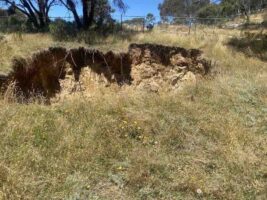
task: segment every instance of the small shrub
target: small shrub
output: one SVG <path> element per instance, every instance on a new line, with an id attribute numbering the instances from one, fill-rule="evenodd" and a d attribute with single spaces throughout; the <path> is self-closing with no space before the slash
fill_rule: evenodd
<path id="1" fill-rule="evenodd" d="M 65 40 L 69 40 L 74 37 L 76 37 L 77 32 L 76 31 L 74 24 L 70 22 L 67 22 L 61 19 L 57 19 L 49 25 L 49 30 L 52 36 L 55 40 L 63 41 Z"/>
<path id="2" fill-rule="evenodd" d="M 121 24 L 112 22 L 111 23 L 101 24 L 103 25 L 98 25 L 95 30 L 97 32 L 104 36 L 107 36 L 111 34 L 117 33 L 121 31 Z"/>
<path id="3" fill-rule="evenodd" d="M 0 25 L 0 30 L 3 32 L 16 32 L 21 31 L 21 27 L 24 22 L 25 22 L 25 19 L 22 19 L 15 15 L 11 15 L 13 16 L 6 17 L 2 19 L 1 18 Z"/>
<path id="4" fill-rule="evenodd" d="M 32 33 L 37 31 L 34 27 L 32 23 L 28 20 L 27 21 L 21 24 L 21 31 L 24 32 L 28 33 Z"/>
<path id="5" fill-rule="evenodd" d="M 83 42 L 87 44 L 94 44 L 98 43 L 99 38 L 100 38 L 98 33 L 94 31 L 89 30 L 87 31 L 81 31 L 77 34 L 77 38 L 76 38 L 78 42 Z"/>
<path id="6" fill-rule="evenodd" d="M 267 61 L 267 35 L 265 34 L 260 33 L 258 34 L 246 32 L 244 35 L 246 37 L 242 38 L 235 37 L 230 40 L 228 44 L 233 47 L 249 56 L 254 56 L 259 58 L 265 61 L 266 59 Z"/>

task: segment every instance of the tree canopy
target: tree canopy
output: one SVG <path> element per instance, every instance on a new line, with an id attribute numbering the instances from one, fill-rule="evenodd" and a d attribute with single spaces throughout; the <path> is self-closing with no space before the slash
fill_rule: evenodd
<path id="1" fill-rule="evenodd" d="M 204 18 L 211 17 L 225 17 L 234 16 L 240 14 L 242 14 L 246 16 L 249 21 L 249 16 L 251 11 L 261 9 L 267 6 L 267 0 L 210 0 L 164 0 L 162 4 L 159 5 L 160 14 L 162 18 L 166 18 L 166 16 L 179 17 L 200 17 Z"/>
<path id="2" fill-rule="evenodd" d="M 37 29 L 41 29 L 47 27 L 50 22 L 49 13 L 52 7 L 56 5 L 59 6 L 63 6 L 72 13 L 73 17 L 78 29 L 87 29 L 94 24 L 98 24 L 100 25 L 111 18 L 111 14 L 113 11 L 112 6 L 109 0 L 0 0 L 0 3 L 7 6 L 13 10 L 23 13 L 34 26 Z M 113 0 L 112 3 L 114 5 L 118 8 L 124 13 L 127 7 L 123 0 Z M 78 7 L 82 7 L 82 16 L 78 12 Z"/>
<path id="3" fill-rule="evenodd" d="M 19 11 L 28 17 L 28 19 L 37 29 L 41 29 L 48 25 L 50 21 L 49 17 L 49 13 L 52 6 L 56 5 L 57 0 L 1 0 L 1 2 L 9 6 L 9 7 Z"/>
<path id="4" fill-rule="evenodd" d="M 152 13 L 148 13 L 146 17 L 146 22 L 149 24 L 154 24 L 156 19 L 154 15 Z"/>
<path id="5" fill-rule="evenodd" d="M 4 5 L 8 7 L 7 11 L 0 11 L 1 15 L 18 12 L 23 14 L 32 25 L 38 30 L 40 30 L 47 27 L 51 21 L 49 15 L 52 7 L 56 5 L 58 6 L 65 7 L 73 16 L 75 24 L 77 28 L 86 30 L 94 25 L 100 26 L 112 20 L 111 13 L 114 12 L 113 6 L 120 9 L 124 13 L 127 7 L 124 0 L 0 0 L 0 5 Z M 248 22 L 249 21 L 249 17 L 252 11 L 261 9 L 267 6 L 267 0 L 165 0 L 158 6 L 162 20 L 177 17 L 197 17 L 201 18 L 224 17 L 236 16 L 241 14 L 247 17 Z M 153 22 L 155 19 L 153 14 L 149 14 L 145 20 Z M 132 20 L 128 20 L 134 22 L 140 20 L 139 18 Z M 80 7 L 81 9 L 81 13 L 78 12 Z"/>
<path id="6" fill-rule="evenodd" d="M 112 10 L 109 0 L 79 0 L 81 1 L 75 0 L 59 0 L 61 4 L 62 5 L 66 7 L 72 13 L 76 23 L 78 29 L 82 28 L 86 30 L 87 29 L 94 23 L 98 23 L 97 22 L 101 24 L 104 20 L 110 17 L 110 12 L 111 14 Z M 113 4 L 117 7 L 123 12 L 125 11 L 127 7 L 123 0 L 112 0 Z M 77 9 L 78 4 L 82 7 L 82 17 L 79 17 Z"/>
<path id="7" fill-rule="evenodd" d="M 162 4 L 159 4 L 160 15 L 163 16 L 168 16 L 181 17 L 183 16 L 188 17 L 195 16 L 198 10 L 202 7 L 209 4 L 211 2 L 208 0 L 164 0 Z"/>

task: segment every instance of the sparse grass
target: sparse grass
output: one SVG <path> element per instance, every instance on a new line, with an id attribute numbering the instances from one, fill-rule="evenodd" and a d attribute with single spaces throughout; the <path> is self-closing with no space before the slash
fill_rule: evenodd
<path id="1" fill-rule="evenodd" d="M 73 48 L 81 46 L 85 46 L 91 48 L 98 48 L 104 51 L 108 51 L 112 48 L 115 51 L 126 51 L 128 47 L 129 41 L 129 36 L 116 36 L 116 35 L 105 38 L 105 39 L 101 38 L 101 44 L 100 41 L 93 45 L 89 45 L 84 42 L 61 42 L 53 41 L 52 37 L 48 34 L 32 34 L 16 33 L 6 35 L 0 34 L 0 72 L 6 73 L 10 70 L 11 66 L 11 62 L 13 57 L 18 56 L 26 57 L 35 52 L 52 46 L 62 46 L 68 48 Z"/>
<path id="2" fill-rule="evenodd" d="M 248 57 L 227 47 L 228 34 L 238 35 L 238 31 L 232 31 L 208 30 L 211 34 L 201 34 L 188 36 L 157 32 L 146 34 L 139 34 L 128 40 L 119 41 L 109 37 L 104 45 L 96 46 L 103 49 L 126 49 L 130 41 L 156 43 L 202 49 L 207 57 L 217 62 L 215 67 L 216 75 L 199 81 L 197 87 L 190 86 L 178 94 L 169 93 L 155 94 L 144 93 L 126 87 L 121 90 L 106 88 L 98 88 L 90 98 L 78 97 L 50 106 L 34 104 L 27 105 L 11 104 L 0 100 L 0 199 L 267 199 L 267 98 L 267 63 L 256 58 Z M 44 46 L 55 45 L 48 35 L 41 35 L 33 42 L 37 35 L 25 35 L 22 44 L 6 42 L 9 49 L 1 45 L 2 58 L 7 64 L 14 53 L 27 55 L 27 53 Z"/>
<path id="3" fill-rule="evenodd" d="M 43 34 L 28 34 L 14 33 L 12 34 L 4 35 L 0 41 L 0 71 L 4 72 L 8 72 L 10 69 L 10 65 L 11 61 L 14 56 L 27 56 L 31 53 L 40 49 L 45 48 L 46 48 L 52 45 L 53 43 L 52 39 L 48 36 Z"/>
<path id="4" fill-rule="evenodd" d="M 265 18 L 267 13 L 267 9 L 262 10 L 261 12 L 255 13 L 250 15 L 250 21 L 251 23 L 255 23 L 259 24 L 263 22 Z M 237 23 L 246 23 L 246 17 L 241 15 L 241 16 L 235 18 L 232 22 Z"/>
<path id="5" fill-rule="evenodd" d="M 267 61 L 267 34 L 256 34 L 246 33 L 244 38 L 236 38 L 238 37 L 233 38 L 229 41 L 229 45 L 230 45 L 233 47 L 249 56 L 257 57 L 265 61 Z"/>

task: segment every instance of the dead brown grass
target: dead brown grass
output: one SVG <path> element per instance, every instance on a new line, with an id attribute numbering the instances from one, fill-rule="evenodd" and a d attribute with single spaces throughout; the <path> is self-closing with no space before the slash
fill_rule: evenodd
<path id="1" fill-rule="evenodd" d="M 23 105 L 15 104 L 8 104 L 4 101 L 0 100 L 0 199 L 148 199 L 266 199 L 267 147 L 267 120 L 266 116 L 267 104 L 266 80 L 267 78 L 266 63 L 256 58 L 247 56 L 230 48 L 226 45 L 229 38 L 216 32 L 208 37 L 204 34 L 185 36 L 167 33 L 160 34 L 156 31 L 149 34 L 141 34 L 135 37 L 134 41 L 163 44 L 193 48 L 201 48 L 208 58 L 216 60 L 216 76 L 199 81 L 196 86 L 189 86 L 178 94 L 168 93 L 157 94 L 137 91 L 125 86 L 123 89 L 92 86 L 90 97 L 78 95 L 49 107 L 38 104 Z M 115 44 L 124 48 L 128 41 Z M 106 45 L 102 47 L 110 50 L 111 46 Z M 234 36 L 240 33 L 230 31 Z"/>

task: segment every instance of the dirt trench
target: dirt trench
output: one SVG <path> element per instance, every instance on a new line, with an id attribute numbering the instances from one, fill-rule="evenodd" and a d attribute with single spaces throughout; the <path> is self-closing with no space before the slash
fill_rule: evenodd
<path id="1" fill-rule="evenodd" d="M 93 73 L 95 77 L 102 77 L 106 85 L 114 84 L 121 85 L 129 85 L 136 88 L 150 91 L 157 92 L 163 89 L 168 90 L 175 90 L 181 88 L 184 82 L 195 82 L 197 76 L 204 76 L 209 72 L 211 63 L 202 57 L 202 51 L 195 49 L 187 50 L 183 48 L 151 44 L 131 44 L 127 53 L 115 53 L 111 51 L 105 53 L 95 49 L 88 49 L 83 47 L 72 49 L 68 49 L 61 47 L 53 47 L 33 54 L 27 58 L 14 58 L 12 62 L 12 71 L 6 76 L 0 74 L 0 86 L 4 92 L 13 83 L 13 90 L 17 97 L 23 97 L 24 100 L 36 95 L 42 96 L 49 100 L 62 90 L 65 78 L 71 76 L 76 83 L 80 83 L 80 78 Z M 95 83 L 100 82 L 95 79 Z"/>

